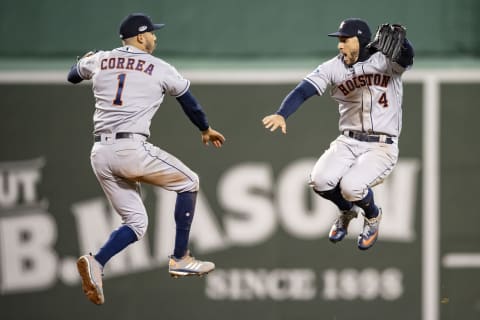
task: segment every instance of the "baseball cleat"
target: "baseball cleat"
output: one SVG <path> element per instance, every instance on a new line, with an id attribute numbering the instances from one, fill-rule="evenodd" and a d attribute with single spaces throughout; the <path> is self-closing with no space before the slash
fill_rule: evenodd
<path id="1" fill-rule="evenodd" d="M 382 216 L 382 211 L 380 207 L 378 216 L 370 219 L 364 218 L 364 224 L 362 233 L 358 236 L 358 248 L 361 250 L 366 250 L 374 245 L 378 237 L 379 230 L 379 226 Z"/>
<path id="2" fill-rule="evenodd" d="M 179 259 L 176 258 L 172 255 L 169 260 L 169 272 L 171 276 L 175 278 L 194 275 L 198 276 L 202 276 L 207 274 L 215 269 L 215 264 L 211 262 L 207 261 L 201 261 L 194 258 L 188 250 L 187 253 L 183 258 Z"/>
<path id="3" fill-rule="evenodd" d="M 341 241 L 347 234 L 348 227 L 351 220 L 357 217 L 359 213 L 361 214 L 362 209 L 355 205 L 351 209 L 347 211 L 342 211 L 339 216 L 335 221 L 330 230 L 329 235 L 329 240 L 334 243 Z"/>
<path id="4" fill-rule="evenodd" d="M 77 268 L 81 278 L 82 282 L 82 287 L 85 294 L 89 300 L 95 304 L 100 305 L 104 303 L 103 285 L 102 280 L 103 272 L 103 268 L 99 262 L 90 254 L 79 257 L 77 261 Z"/>

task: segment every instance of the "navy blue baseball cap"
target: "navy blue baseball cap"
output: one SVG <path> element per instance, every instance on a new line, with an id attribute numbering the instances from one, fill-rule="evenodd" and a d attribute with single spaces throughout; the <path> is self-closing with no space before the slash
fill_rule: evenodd
<path id="1" fill-rule="evenodd" d="M 350 37 L 357 36 L 357 37 L 370 40 L 371 36 L 371 32 L 369 27 L 367 23 L 363 20 L 358 18 L 350 18 L 341 22 L 338 31 L 333 33 L 328 34 L 328 36 L 335 37 Z"/>
<path id="2" fill-rule="evenodd" d="M 153 24 L 149 16 L 142 13 L 132 13 L 123 19 L 120 26 L 119 30 L 120 38 L 125 39 L 132 37 L 145 32 L 150 32 L 162 28 L 166 24 Z"/>

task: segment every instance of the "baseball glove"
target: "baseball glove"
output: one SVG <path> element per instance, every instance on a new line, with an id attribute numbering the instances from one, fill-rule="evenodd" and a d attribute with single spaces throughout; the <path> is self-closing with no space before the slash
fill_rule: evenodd
<path id="1" fill-rule="evenodd" d="M 404 42 L 406 35 L 406 29 L 404 26 L 397 24 L 383 24 L 378 27 L 374 40 L 370 42 L 367 46 L 367 48 L 374 48 L 379 51 L 380 51 L 393 61 L 397 61 L 400 55 L 402 46 Z"/>

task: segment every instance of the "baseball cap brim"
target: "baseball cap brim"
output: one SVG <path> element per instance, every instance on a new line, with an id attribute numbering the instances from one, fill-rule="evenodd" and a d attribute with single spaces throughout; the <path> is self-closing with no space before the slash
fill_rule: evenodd
<path id="1" fill-rule="evenodd" d="M 153 24 L 153 30 L 157 30 L 162 28 L 166 25 L 164 24 Z"/>
<path id="2" fill-rule="evenodd" d="M 328 36 L 333 37 L 352 37 L 352 35 L 342 32 L 338 31 L 333 33 L 328 34 Z"/>

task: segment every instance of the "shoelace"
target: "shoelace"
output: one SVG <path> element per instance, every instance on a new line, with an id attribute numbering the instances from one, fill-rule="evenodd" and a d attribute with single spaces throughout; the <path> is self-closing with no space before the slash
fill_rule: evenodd
<path id="1" fill-rule="evenodd" d="M 379 221 L 378 217 L 374 217 L 369 219 L 365 218 L 365 222 L 364 229 L 362 233 L 364 235 L 368 236 L 371 232 L 371 230 L 377 228 L 378 226 Z"/>
<path id="2" fill-rule="evenodd" d="M 343 227 L 349 224 L 349 223 L 352 219 L 356 217 L 357 216 L 353 213 L 342 213 L 339 217 L 336 222 L 336 226 L 339 227 Z"/>
<path id="3" fill-rule="evenodd" d="M 190 264 L 192 262 L 197 262 L 201 264 L 203 264 L 203 261 L 198 260 L 192 255 L 190 251 L 189 250 L 186 254 L 186 257 L 190 258 L 189 260 Z M 176 262 L 179 262 L 185 258 L 179 259 L 175 258 L 172 254 L 171 256 L 167 256 L 172 259 Z"/>

